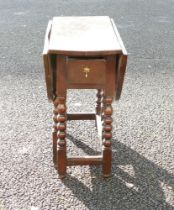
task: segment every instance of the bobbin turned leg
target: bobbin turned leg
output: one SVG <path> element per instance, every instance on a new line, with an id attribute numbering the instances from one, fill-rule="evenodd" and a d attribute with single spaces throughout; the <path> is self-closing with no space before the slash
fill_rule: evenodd
<path id="1" fill-rule="evenodd" d="M 57 134 L 58 141 L 57 160 L 57 165 L 58 173 L 60 178 L 64 178 L 66 174 L 67 157 L 66 156 L 66 139 L 65 141 L 66 133 L 66 98 L 64 97 L 58 97 L 58 104 L 57 109 L 58 113 L 57 120 L 58 121 L 57 128 L 58 133 Z"/>
<path id="2" fill-rule="evenodd" d="M 58 105 L 58 101 L 57 99 L 52 103 L 54 103 L 53 118 L 53 128 L 52 132 L 53 148 L 53 159 L 54 167 L 57 168 L 57 121 L 58 123 L 57 118 L 58 110 L 56 109 Z"/>
<path id="3" fill-rule="evenodd" d="M 96 98 L 97 96 L 96 107 L 96 114 L 99 115 L 101 114 L 101 101 L 102 95 L 102 91 L 103 90 L 99 89 L 97 91 Z"/>
<path id="4" fill-rule="evenodd" d="M 111 172 L 111 168 L 112 154 L 111 146 L 112 132 L 112 111 L 113 113 L 112 106 L 112 98 L 110 97 L 105 97 L 103 103 L 104 101 L 103 112 L 104 112 L 103 119 L 103 176 L 106 177 L 110 176 Z"/>

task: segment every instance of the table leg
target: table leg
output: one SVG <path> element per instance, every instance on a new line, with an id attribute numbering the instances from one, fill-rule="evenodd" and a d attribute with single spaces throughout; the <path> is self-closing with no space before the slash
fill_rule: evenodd
<path id="1" fill-rule="evenodd" d="M 111 168 L 112 154 L 111 146 L 112 132 L 112 111 L 113 113 L 112 106 L 112 97 L 104 97 L 103 104 L 104 102 L 103 110 L 104 114 L 103 119 L 103 176 L 106 177 L 110 176 L 111 172 Z"/>
<path id="2" fill-rule="evenodd" d="M 58 112 L 57 108 L 58 104 L 58 100 L 57 99 L 52 103 L 54 103 L 53 118 L 53 127 L 52 131 L 53 147 L 53 159 L 54 167 L 57 168 L 57 121 L 58 123 L 57 118 Z"/>
<path id="3" fill-rule="evenodd" d="M 57 132 L 58 141 L 58 145 L 57 156 L 58 160 L 57 163 L 58 173 L 60 178 L 64 178 L 66 174 L 67 157 L 66 156 L 66 138 L 65 140 L 66 134 L 66 119 L 67 121 L 66 112 L 66 98 L 64 97 L 58 97 L 58 104 L 57 108 L 58 112 L 58 118 L 57 116 L 58 123 L 57 127 L 58 133 Z"/>
<path id="4" fill-rule="evenodd" d="M 102 91 L 103 90 L 99 89 L 97 91 L 96 98 L 97 96 L 96 107 L 96 114 L 99 115 L 101 114 L 101 101 L 102 95 Z"/>

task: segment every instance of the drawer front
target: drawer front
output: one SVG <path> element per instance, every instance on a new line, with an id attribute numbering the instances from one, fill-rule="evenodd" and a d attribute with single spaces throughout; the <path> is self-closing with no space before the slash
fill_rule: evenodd
<path id="1" fill-rule="evenodd" d="M 105 84 L 106 63 L 107 62 L 103 59 L 68 59 L 66 64 L 67 70 L 66 72 L 67 76 L 68 83 L 73 84 L 96 84 Z"/>

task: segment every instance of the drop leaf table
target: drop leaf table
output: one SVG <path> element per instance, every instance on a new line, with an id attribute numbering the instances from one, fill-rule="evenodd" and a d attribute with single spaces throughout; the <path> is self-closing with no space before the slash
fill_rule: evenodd
<path id="1" fill-rule="evenodd" d="M 50 21 L 49 21 L 46 33 L 43 53 L 43 57 L 45 73 L 45 77 L 48 100 L 54 104 L 53 117 L 53 122 L 54 120 L 52 137 L 53 141 L 53 160 L 55 167 L 58 171 L 60 178 L 64 178 L 66 174 L 66 170 L 67 166 L 78 165 L 90 165 L 101 164 L 104 178 L 110 176 L 111 172 L 112 151 L 111 147 L 112 131 L 112 111 L 113 113 L 112 104 L 113 100 L 119 100 L 121 94 L 126 66 L 127 60 L 127 53 L 123 43 L 113 20 L 107 16 L 85 16 L 81 17 L 55 17 Z M 97 156 L 71 157 L 68 156 L 66 146 L 66 124 L 67 120 L 95 120 L 99 136 L 102 143 L 102 154 Z M 67 89 L 97 89 L 97 94 L 96 109 L 94 113 L 67 113 L 66 100 Z"/>

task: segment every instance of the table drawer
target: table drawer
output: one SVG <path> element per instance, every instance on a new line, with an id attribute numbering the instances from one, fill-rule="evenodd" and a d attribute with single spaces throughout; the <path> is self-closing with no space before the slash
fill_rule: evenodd
<path id="1" fill-rule="evenodd" d="M 66 66 L 67 71 L 66 71 L 68 83 L 73 84 L 105 84 L 106 65 L 106 63 L 105 59 L 74 59 L 69 58 L 71 59 L 67 59 Z"/>

